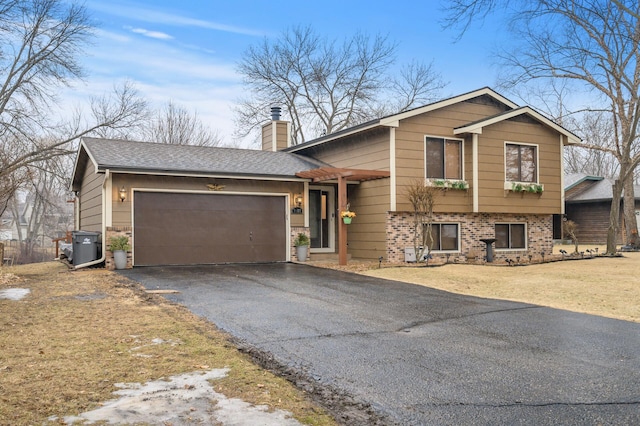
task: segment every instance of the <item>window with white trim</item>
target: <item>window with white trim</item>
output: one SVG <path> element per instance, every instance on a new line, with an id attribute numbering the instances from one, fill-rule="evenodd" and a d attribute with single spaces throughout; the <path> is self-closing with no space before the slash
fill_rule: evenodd
<path id="1" fill-rule="evenodd" d="M 455 223 L 433 223 L 431 226 L 431 234 L 433 238 L 433 242 L 431 248 L 432 251 L 460 251 L 459 242 L 459 224 Z"/>
<path id="2" fill-rule="evenodd" d="M 462 140 L 437 137 L 425 136 L 425 175 L 427 179 L 446 179 L 463 180 L 462 165 Z"/>
<path id="3" fill-rule="evenodd" d="M 509 143 L 505 143 L 505 178 L 507 182 L 524 182 L 537 183 L 538 179 L 538 165 L 537 146 L 533 145 Z"/>
<path id="4" fill-rule="evenodd" d="M 527 239 L 526 224 L 522 223 L 501 223 L 495 225 L 495 239 L 496 237 L 495 245 L 496 249 L 526 249 L 527 245 Z"/>

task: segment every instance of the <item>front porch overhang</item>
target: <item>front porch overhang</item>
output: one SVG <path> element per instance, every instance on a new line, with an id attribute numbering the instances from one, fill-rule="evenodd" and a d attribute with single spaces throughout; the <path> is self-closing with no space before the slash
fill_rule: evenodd
<path id="1" fill-rule="evenodd" d="M 315 183 L 331 181 L 337 180 L 338 185 L 338 211 L 346 209 L 347 203 L 347 182 L 360 182 L 391 177 L 389 171 L 342 168 L 324 167 L 296 173 L 297 177 L 308 179 Z M 338 245 L 339 265 L 347 265 L 347 226 L 343 221 L 339 221 L 338 232 Z"/>

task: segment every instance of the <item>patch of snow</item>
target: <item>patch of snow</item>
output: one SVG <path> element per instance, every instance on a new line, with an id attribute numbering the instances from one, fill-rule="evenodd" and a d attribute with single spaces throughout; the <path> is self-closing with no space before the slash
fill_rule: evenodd
<path id="1" fill-rule="evenodd" d="M 174 422 L 178 424 L 193 423 L 232 425 L 297 426 L 301 424 L 291 417 L 291 413 L 281 410 L 269 411 L 267 406 L 255 406 L 235 398 L 230 399 L 220 393 L 215 392 L 209 381 L 225 377 L 229 369 L 215 369 L 205 372 L 193 372 L 171 377 L 167 380 L 159 380 L 143 384 L 135 383 L 120 383 L 115 385 L 123 389 L 113 392 L 121 398 L 104 402 L 101 408 L 74 416 L 64 417 L 65 422 L 85 421 L 89 424 L 102 421 L 112 424 L 133 423 L 166 424 Z M 51 422 L 58 419 L 50 418 Z"/>
<path id="2" fill-rule="evenodd" d="M 30 289 L 22 288 L 11 288 L 7 289 L 0 290 L 0 299 L 4 299 L 15 300 L 15 301 L 20 300 L 30 293 Z"/>

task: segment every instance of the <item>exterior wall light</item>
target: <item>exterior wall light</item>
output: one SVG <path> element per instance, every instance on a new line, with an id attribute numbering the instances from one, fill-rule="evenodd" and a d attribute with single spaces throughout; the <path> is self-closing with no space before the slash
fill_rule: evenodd
<path id="1" fill-rule="evenodd" d="M 125 187 L 123 185 L 119 190 L 119 198 L 121 202 L 124 202 L 126 198 L 127 192 Z"/>
<path id="2" fill-rule="evenodd" d="M 301 207 L 302 206 L 303 198 L 302 194 L 298 194 L 295 196 L 295 200 L 297 207 Z"/>

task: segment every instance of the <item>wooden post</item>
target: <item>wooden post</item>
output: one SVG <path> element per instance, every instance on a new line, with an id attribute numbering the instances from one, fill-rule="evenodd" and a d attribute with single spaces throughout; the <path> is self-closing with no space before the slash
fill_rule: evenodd
<path id="1" fill-rule="evenodd" d="M 347 265 L 347 226 L 340 216 L 340 212 L 346 209 L 347 201 L 347 191 L 346 178 L 343 176 L 338 176 L 338 216 L 339 220 L 338 235 L 338 241 L 339 265 Z"/>
<path id="2" fill-rule="evenodd" d="M 1 268 L 4 264 L 4 243 L 1 243 L 0 241 L 0 266 Z"/>

